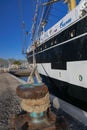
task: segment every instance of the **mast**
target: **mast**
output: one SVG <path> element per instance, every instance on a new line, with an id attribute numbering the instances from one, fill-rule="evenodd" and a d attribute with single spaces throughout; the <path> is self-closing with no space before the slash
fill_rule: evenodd
<path id="1" fill-rule="evenodd" d="M 76 6 L 76 0 L 68 0 L 68 5 L 69 11 L 73 10 Z"/>
<path id="2" fill-rule="evenodd" d="M 66 2 L 68 5 L 68 9 L 69 11 L 73 10 L 76 6 L 76 0 L 63 0 L 65 4 Z M 43 3 L 44 7 L 46 5 L 54 4 L 52 3 L 59 2 L 61 0 L 51 0 L 48 2 Z"/>
<path id="3" fill-rule="evenodd" d="M 32 28 L 32 41 L 33 41 L 37 38 L 40 33 L 38 32 L 40 32 L 45 29 L 43 28 L 45 27 L 47 22 L 47 18 L 51 8 L 51 5 L 60 1 L 62 1 L 60 0 L 48 0 L 43 3 L 41 0 L 42 4 L 40 2 L 40 0 L 36 0 L 36 5 L 35 9 L 36 7 L 35 12 Z M 76 6 L 76 0 L 62 0 L 65 4 L 66 2 L 68 6 L 68 11 L 69 11 L 73 10 Z M 40 17 L 41 15 L 41 19 L 39 20 L 38 20 Z M 42 15 L 40 11 L 42 10 Z M 43 6 L 39 6 L 40 4 Z M 41 9 L 44 8 L 46 9 Z M 38 30 L 37 28 L 38 25 Z"/>

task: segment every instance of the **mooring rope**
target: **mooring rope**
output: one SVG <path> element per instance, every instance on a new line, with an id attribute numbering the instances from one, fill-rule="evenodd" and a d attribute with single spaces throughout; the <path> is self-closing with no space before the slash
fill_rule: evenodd
<path id="1" fill-rule="evenodd" d="M 34 112 L 39 113 L 47 110 L 50 106 L 49 93 L 47 93 L 43 98 L 37 99 L 23 99 L 21 105 L 22 109 L 28 112 Z"/>

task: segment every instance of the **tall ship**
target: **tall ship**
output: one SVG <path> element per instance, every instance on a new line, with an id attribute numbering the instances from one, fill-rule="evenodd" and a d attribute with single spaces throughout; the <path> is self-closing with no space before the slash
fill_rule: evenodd
<path id="1" fill-rule="evenodd" d="M 35 47 L 35 51 L 34 49 L 37 65 L 38 71 L 40 74 L 44 83 L 48 85 L 50 93 L 51 93 L 61 99 L 87 112 L 87 0 L 79 0 L 78 4 L 76 4 L 76 0 L 63 0 L 62 2 L 66 3 L 68 6 L 69 10 L 68 10 L 66 15 L 55 24 L 47 30 L 45 32 L 46 23 L 47 25 L 49 21 L 46 20 L 44 16 L 45 16 L 47 10 L 49 12 L 51 9 L 53 4 L 58 4 L 60 0 L 45 0 L 45 2 L 40 3 L 42 8 L 42 13 L 39 11 L 38 13 L 38 9 L 40 5 L 38 6 L 39 1 L 37 0 L 36 3 L 35 18 L 34 16 L 35 21 L 32 26 L 32 41 L 31 39 L 32 44 L 30 47 L 27 51 L 27 57 L 29 64 L 33 64 L 33 52 L 32 47 L 31 47 L 33 44 Z M 40 18 L 38 25 L 36 25 L 36 21 L 39 16 Z M 38 29 L 34 28 L 37 26 Z M 37 15 L 40 13 L 40 15 L 38 16 Z M 36 30 L 36 35 L 35 33 Z"/>

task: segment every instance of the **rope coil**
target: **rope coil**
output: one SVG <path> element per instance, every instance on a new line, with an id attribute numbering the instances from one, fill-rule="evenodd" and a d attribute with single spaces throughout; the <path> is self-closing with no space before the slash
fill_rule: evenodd
<path id="1" fill-rule="evenodd" d="M 36 99 L 23 99 L 21 105 L 22 109 L 28 112 L 34 112 L 38 113 L 48 110 L 46 109 L 50 107 L 49 93 L 48 93 L 42 98 L 34 100 Z"/>

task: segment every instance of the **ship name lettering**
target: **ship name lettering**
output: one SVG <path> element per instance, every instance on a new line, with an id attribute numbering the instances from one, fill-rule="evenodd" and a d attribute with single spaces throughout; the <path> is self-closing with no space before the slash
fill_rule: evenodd
<path id="1" fill-rule="evenodd" d="M 72 19 L 70 18 L 65 22 L 64 23 L 62 19 L 62 22 L 60 24 L 60 28 L 63 28 L 64 27 L 71 22 Z"/>

